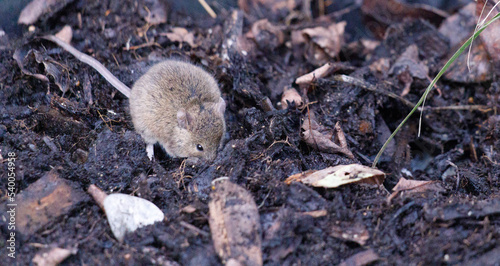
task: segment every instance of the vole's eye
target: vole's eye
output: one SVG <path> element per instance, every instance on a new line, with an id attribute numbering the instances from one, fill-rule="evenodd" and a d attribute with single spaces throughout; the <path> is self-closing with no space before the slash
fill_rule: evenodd
<path id="1" fill-rule="evenodd" d="M 197 144 L 196 147 L 198 151 L 203 151 L 203 146 L 199 144 Z"/>

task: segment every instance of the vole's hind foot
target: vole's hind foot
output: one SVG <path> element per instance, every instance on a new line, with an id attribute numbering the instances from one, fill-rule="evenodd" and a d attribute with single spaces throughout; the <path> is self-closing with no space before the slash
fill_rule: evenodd
<path id="1" fill-rule="evenodd" d="M 154 157 L 154 144 L 149 144 L 149 142 L 146 146 L 146 150 L 148 158 L 152 161 Z"/>

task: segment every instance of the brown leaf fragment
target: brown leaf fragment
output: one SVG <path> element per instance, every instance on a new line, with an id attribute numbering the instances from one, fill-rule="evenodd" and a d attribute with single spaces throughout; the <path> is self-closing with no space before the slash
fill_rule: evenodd
<path id="1" fill-rule="evenodd" d="M 267 19 L 263 19 L 255 22 L 252 26 L 251 31 L 247 33 L 247 37 L 254 39 L 257 45 L 261 50 L 266 51 L 272 51 L 281 45 L 284 41 L 284 35 L 281 29 L 271 23 Z"/>
<path id="2" fill-rule="evenodd" d="M 224 264 L 232 261 L 238 265 L 263 265 L 261 246 L 261 231 L 260 218 L 257 207 L 250 193 L 243 188 L 229 181 L 227 177 L 215 179 L 212 183 L 211 201 L 209 203 L 209 222 L 214 248 Z"/>
<path id="3" fill-rule="evenodd" d="M 15 51 L 13 56 L 22 72 L 26 75 L 36 78 L 48 84 L 50 81 L 49 76 L 53 78 L 54 82 L 63 93 L 69 89 L 70 80 L 68 71 L 65 67 L 48 56 L 43 52 L 39 51 L 36 42 L 31 42 L 22 46 Z M 41 69 L 40 65 L 44 67 Z"/>
<path id="4" fill-rule="evenodd" d="M 308 185 L 316 187 L 333 188 L 352 183 L 366 184 L 371 185 L 381 185 L 385 178 L 385 173 L 379 170 L 358 164 L 352 164 L 348 165 L 339 165 L 315 171 L 308 171 L 301 174 L 292 175 L 284 181 L 288 184 L 294 181 L 298 181 Z"/>
<path id="5" fill-rule="evenodd" d="M 328 28 L 324 27 L 307 28 L 301 31 L 302 35 L 305 37 L 307 45 L 306 50 L 306 59 L 313 64 L 317 65 L 324 64 L 331 59 L 336 58 L 341 49 L 345 43 L 344 38 L 344 34 L 346 23 L 347 22 L 343 21 L 338 23 L 332 23 Z"/>
<path id="6" fill-rule="evenodd" d="M 419 5 L 415 4 L 412 5 L 403 3 L 401 1 L 393 0 L 364 0 L 361 8 L 362 12 L 370 19 L 376 21 L 367 21 L 371 27 L 370 29 L 377 37 L 382 38 L 384 35 L 386 27 L 409 19 L 419 19 L 421 18 L 431 22 L 436 25 L 439 25 L 443 19 L 447 17 L 447 13 L 431 6 L 422 4 Z"/>
<path id="7" fill-rule="evenodd" d="M 85 194 L 80 191 L 74 189 L 70 186 L 68 181 L 60 178 L 57 169 L 53 169 L 38 180 L 29 186 L 19 194 L 17 198 L 16 217 L 17 227 L 21 233 L 28 235 L 32 234 L 47 224 L 58 222 L 57 218 L 68 213 L 75 208 L 78 204 L 86 199 Z"/>
<path id="8" fill-rule="evenodd" d="M 347 224 L 343 224 L 340 226 L 332 226 L 330 233 L 331 236 L 344 240 L 353 242 L 357 243 L 362 246 L 366 244 L 366 242 L 370 237 L 368 231 L 364 225 L 357 223 L 351 225 Z"/>
<path id="9" fill-rule="evenodd" d="M 393 189 L 394 192 L 389 196 L 388 201 L 391 201 L 397 194 L 401 192 L 412 193 L 420 193 L 429 191 L 442 192 L 446 190 L 436 181 L 409 180 L 402 177 L 401 178 Z"/>
<path id="10" fill-rule="evenodd" d="M 65 249 L 57 247 L 54 247 L 49 250 L 45 250 L 38 252 L 32 260 L 32 263 L 36 264 L 38 266 L 54 266 L 59 264 L 62 262 L 71 255 L 73 255 L 77 253 L 77 249 Z"/>
<path id="11" fill-rule="evenodd" d="M 173 31 L 169 33 L 165 33 L 159 34 L 165 36 L 172 42 L 177 42 L 181 43 L 185 42 L 187 43 L 193 48 L 197 47 L 197 46 L 194 41 L 194 33 L 190 32 L 184 28 L 178 27 L 176 27 L 171 30 Z"/>
<path id="12" fill-rule="evenodd" d="M 379 260 L 379 256 L 371 249 L 368 249 L 368 250 L 360 252 L 350 257 L 344 261 L 339 264 L 338 266 L 360 266 L 367 265 L 376 261 Z"/>
<path id="13" fill-rule="evenodd" d="M 328 136 L 322 132 L 329 131 L 317 123 L 313 114 L 311 113 L 309 117 L 303 122 L 302 129 L 302 139 L 310 146 L 322 152 L 331 153 L 341 153 L 352 159 L 354 158 L 354 156 L 347 146 L 345 136 L 339 124 L 335 125 L 334 132 L 338 140 L 339 144 L 334 143 L 331 139 L 331 134 Z"/>
<path id="14" fill-rule="evenodd" d="M 389 71 L 389 74 L 395 74 L 397 75 L 403 71 L 407 70 L 412 77 L 420 79 L 427 79 L 428 75 L 429 69 L 424 63 L 420 61 L 419 57 L 418 48 L 415 44 L 408 46 L 407 48 L 396 61 Z"/>
<path id="15" fill-rule="evenodd" d="M 487 27 L 479 36 L 479 37 L 490 57 L 493 65 L 494 71 L 497 75 L 500 75 L 500 21 L 496 20 Z M 478 0 L 476 8 L 476 15 L 478 18 L 482 11 L 482 16 L 480 20 L 488 21 L 500 12 L 500 7 L 496 6 L 494 10 L 493 7 L 497 1 Z M 488 18 L 486 16 L 489 14 Z"/>
<path id="16" fill-rule="evenodd" d="M 303 107 L 303 102 L 302 98 L 299 94 L 296 89 L 286 87 L 282 95 L 281 101 L 281 105 L 282 109 L 287 109 L 288 107 L 288 103 L 294 103 L 295 107 L 299 108 Z"/>

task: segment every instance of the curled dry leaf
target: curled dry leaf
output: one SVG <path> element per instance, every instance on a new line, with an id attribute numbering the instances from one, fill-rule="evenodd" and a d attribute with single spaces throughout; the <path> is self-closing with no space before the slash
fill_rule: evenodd
<path id="1" fill-rule="evenodd" d="M 32 260 L 32 262 L 38 266 L 54 266 L 59 264 L 62 262 L 71 255 L 73 254 L 73 255 L 77 253 L 77 249 L 66 249 L 55 247 L 48 250 L 44 250 L 40 252 L 38 252 Z"/>
<path id="2" fill-rule="evenodd" d="M 191 47 L 195 48 L 197 46 L 194 41 L 194 33 L 190 32 L 184 28 L 178 27 L 176 27 L 171 30 L 173 31 L 169 33 L 165 33 L 159 34 L 165 36 L 172 42 L 177 42 L 181 43 L 184 42 L 188 43 Z"/>
<path id="3" fill-rule="evenodd" d="M 288 107 L 288 103 L 294 103 L 296 107 L 300 107 L 299 108 L 303 106 L 303 102 L 302 98 L 299 94 L 296 89 L 292 88 L 285 88 L 281 99 L 281 105 L 282 109 L 287 109 Z"/>
<path id="4" fill-rule="evenodd" d="M 13 57 L 21 70 L 26 75 L 31 76 L 48 84 L 50 83 L 49 76 L 53 78 L 55 83 L 64 94 L 69 88 L 70 81 L 68 69 L 48 56 L 45 53 L 36 41 L 33 41 L 22 46 L 15 51 Z M 44 66 L 43 70 L 40 69 L 40 64 Z"/>
<path id="5" fill-rule="evenodd" d="M 406 96 L 410 91 L 411 84 L 413 83 L 413 78 L 424 79 L 428 78 L 429 69 L 426 64 L 420 61 L 418 55 L 418 49 L 417 45 L 413 44 L 407 47 L 407 48 L 396 61 L 392 67 L 389 71 L 389 74 L 395 74 L 398 78 L 405 86 L 400 96 Z"/>
<path id="6" fill-rule="evenodd" d="M 332 23 L 328 28 L 324 27 L 307 28 L 301 31 L 306 40 L 307 45 L 307 49 L 306 56 L 310 62 L 317 65 L 325 63 L 331 59 L 336 57 L 344 44 L 344 34 L 346 23 L 347 22 L 343 21 L 338 23 Z"/>
<path id="7" fill-rule="evenodd" d="M 332 63 L 327 63 L 322 66 L 309 73 L 308 73 L 297 78 L 295 82 L 301 87 L 306 87 L 310 85 L 315 79 L 323 78 L 327 76 L 331 73 L 331 70 L 335 67 Z"/>
<path id="8" fill-rule="evenodd" d="M 250 193 L 243 188 L 229 181 L 227 177 L 223 177 L 212 181 L 211 201 L 209 203 L 209 223 L 215 250 L 224 263 L 228 263 L 232 261 L 241 265 L 263 265 L 261 246 L 261 231 L 260 218 L 257 207 Z"/>
<path id="9" fill-rule="evenodd" d="M 347 184 L 354 183 L 374 185 L 381 185 L 385 178 L 385 173 L 380 170 L 357 164 L 351 164 L 349 165 L 339 165 L 316 171 L 308 171 L 303 173 L 292 175 L 285 180 L 285 183 L 289 184 L 292 182 L 296 181 L 316 187 L 335 188 Z"/>
<path id="10" fill-rule="evenodd" d="M 94 185 L 91 185 L 88 190 L 98 204 L 105 212 L 112 231 L 117 240 L 122 241 L 126 233 L 135 231 L 136 229 L 162 221 L 165 218 L 163 212 L 154 204 L 144 199 L 124 194 L 117 193 L 105 196 L 105 193 Z"/>
<path id="11" fill-rule="evenodd" d="M 393 189 L 394 192 L 389 196 L 388 201 L 390 201 L 399 193 L 405 191 L 408 193 L 419 193 L 428 191 L 443 192 L 444 188 L 436 181 L 429 181 L 413 180 L 409 180 L 402 177 L 401 178 Z"/>
<path id="12" fill-rule="evenodd" d="M 352 159 L 355 157 L 348 148 L 345 136 L 341 128 L 339 123 L 337 123 L 334 129 L 339 144 L 334 143 L 331 139 L 332 135 L 328 136 L 324 133 L 331 130 L 319 125 L 316 121 L 313 113 L 311 111 L 309 117 L 306 118 L 302 125 L 302 129 L 303 131 L 301 135 L 303 140 L 311 147 L 316 149 L 322 152 L 331 153 L 341 153 Z"/>
<path id="13" fill-rule="evenodd" d="M 257 21 L 252 25 L 251 31 L 246 36 L 254 39 L 256 43 L 259 48 L 265 51 L 271 51 L 275 49 L 281 45 L 284 41 L 284 35 L 280 28 L 272 24 L 266 19 L 261 20 Z"/>

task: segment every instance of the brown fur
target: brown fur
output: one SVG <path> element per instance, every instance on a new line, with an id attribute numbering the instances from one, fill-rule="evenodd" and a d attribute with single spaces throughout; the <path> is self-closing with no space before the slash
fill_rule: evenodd
<path id="1" fill-rule="evenodd" d="M 186 62 L 171 60 L 167 60 L 154 66 L 141 77 L 133 86 L 129 100 L 132 119 L 135 128 L 141 135 L 147 144 L 152 144 L 159 142 L 164 148 L 168 154 L 174 157 L 197 157 L 211 160 L 215 158 L 217 149 L 225 132 L 224 110 L 225 106 L 215 79 L 208 73 L 201 68 Z M 203 147 L 203 152 L 197 149 L 198 143 Z"/>

